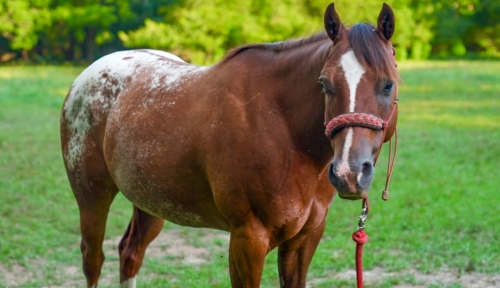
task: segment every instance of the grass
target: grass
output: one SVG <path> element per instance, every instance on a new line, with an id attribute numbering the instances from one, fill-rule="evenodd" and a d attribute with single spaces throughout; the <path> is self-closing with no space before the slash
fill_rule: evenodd
<path id="1" fill-rule="evenodd" d="M 365 246 L 364 269 L 382 268 L 387 271 L 401 272 L 396 276 L 387 277 L 368 287 L 391 287 L 398 284 L 418 282 L 407 271 L 414 269 L 428 274 L 442 269 L 460 272 L 500 273 L 500 245 L 496 244 L 500 236 L 497 196 L 500 144 L 500 62 L 406 62 L 399 65 L 404 81 L 400 84 L 399 152 L 388 203 L 378 199 L 385 180 L 385 158 L 380 160 L 372 190 L 372 209 L 366 226 L 371 241 Z M 26 275 L 21 287 L 62 286 L 83 286 L 83 275 L 78 269 L 77 276 L 66 276 L 60 267 L 80 267 L 78 211 L 64 172 L 59 141 L 59 114 L 65 93 L 82 68 L 32 67 L 5 67 L 0 69 L 0 269 L 11 272 L 21 268 Z M 353 281 L 336 279 L 335 274 L 354 268 L 353 252 L 354 244 L 350 238 L 360 211 L 360 203 L 335 199 L 329 212 L 327 229 L 309 270 L 309 279 L 323 279 L 313 287 L 353 287 Z M 200 265 L 185 265 L 175 257 L 147 258 L 138 280 L 141 287 L 228 287 L 227 254 L 214 252 L 207 263 Z M 120 195 L 113 204 L 107 228 L 107 238 L 114 238 L 124 232 L 131 213 L 131 205 Z M 262 287 L 278 287 L 276 253 L 272 251 L 266 261 Z M 207 245 L 191 239 L 200 236 L 198 230 L 167 224 L 164 229 L 178 229 L 193 246 Z M 211 251 L 225 249 L 223 240 L 207 244 Z M 428 287 L 463 287 L 458 284 L 445 286 L 438 281 Z M 7 287 L 7 281 L 0 271 L 0 287 Z M 117 266 L 105 268 L 104 273 L 116 273 Z M 116 255 L 107 255 L 108 260 L 118 260 Z"/>

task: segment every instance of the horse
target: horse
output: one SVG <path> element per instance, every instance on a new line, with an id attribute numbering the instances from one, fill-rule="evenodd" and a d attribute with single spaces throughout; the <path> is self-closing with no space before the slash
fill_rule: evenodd
<path id="1" fill-rule="evenodd" d="M 278 267 L 281 287 L 305 287 L 307 270 L 324 231 L 327 213 L 335 195 L 345 199 L 358 200 L 367 197 L 374 174 L 374 164 L 383 143 L 391 138 L 397 123 L 396 105 L 398 78 L 391 41 L 395 27 L 394 11 L 384 2 L 376 25 L 361 23 L 344 27 L 332 2 L 326 9 L 324 16 L 325 31 L 303 38 L 272 43 L 243 45 L 228 52 L 220 62 L 208 67 L 192 65 L 169 53 L 155 50 L 133 50 L 112 53 L 94 62 L 76 78 L 63 104 L 60 121 L 62 153 L 69 182 L 79 208 L 83 270 L 88 287 L 97 287 L 104 256 L 102 249 L 107 216 L 114 197 L 120 191 L 133 205 L 133 215 L 119 246 L 121 287 L 134 287 L 147 247 L 160 232 L 165 220 L 185 226 L 219 229 L 230 232 L 228 268 L 232 287 L 259 287 L 266 254 L 278 247 Z M 364 116 L 376 124 L 361 120 L 345 121 L 348 117 Z"/>

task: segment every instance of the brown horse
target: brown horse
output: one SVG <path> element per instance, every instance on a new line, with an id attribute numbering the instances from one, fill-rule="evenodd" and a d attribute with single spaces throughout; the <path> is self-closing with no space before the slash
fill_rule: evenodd
<path id="1" fill-rule="evenodd" d="M 270 44 L 245 45 L 232 51 L 220 62 L 210 67 L 193 66 L 168 53 L 150 50 L 138 50 L 113 53 L 93 63 L 76 79 L 64 103 L 61 118 L 62 149 L 68 177 L 79 207 L 82 239 L 83 270 L 89 287 L 96 287 L 104 259 L 102 244 L 109 207 L 119 190 L 134 204 L 133 217 L 119 246 L 120 262 L 120 280 L 123 287 L 133 287 L 148 244 L 159 234 L 165 219 L 181 225 L 219 229 L 230 232 L 229 267 L 232 287 L 259 287 L 266 254 L 277 246 L 281 287 L 305 287 L 308 267 L 325 228 L 325 217 L 336 191 L 342 198 L 357 199 L 366 197 L 374 172 L 373 164 L 383 143 L 391 138 L 396 125 L 395 106 L 398 77 L 390 41 L 395 25 L 393 10 L 384 3 L 376 28 L 364 23 L 345 28 L 331 3 L 324 14 L 325 32 L 307 38 Z M 327 129 L 330 139 L 325 136 L 324 122 L 341 116 L 358 114 L 385 120 L 383 127 L 347 123 Z"/>

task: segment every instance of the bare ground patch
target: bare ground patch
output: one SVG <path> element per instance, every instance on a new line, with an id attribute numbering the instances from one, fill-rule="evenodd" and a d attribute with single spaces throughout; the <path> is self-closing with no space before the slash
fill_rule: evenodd
<path id="1" fill-rule="evenodd" d="M 440 271 L 430 274 L 426 274 L 413 269 L 394 272 L 388 272 L 381 268 L 375 268 L 374 270 L 364 271 L 363 277 L 366 284 L 371 284 L 377 287 L 376 283 L 380 283 L 385 279 L 401 279 L 400 281 L 405 283 L 393 285 L 392 288 L 425 288 L 430 286 L 435 287 L 448 287 L 451 285 L 459 285 L 464 288 L 489 288 L 500 287 L 500 274 L 489 274 L 475 273 L 459 274 L 458 272 L 446 271 Z M 353 283 L 352 287 L 355 287 L 356 279 L 355 271 L 351 270 L 332 275 L 332 279 L 347 280 Z M 309 280 L 308 286 L 312 288 L 329 279 L 320 278 Z"/>
<path id="2" fill-rule="evenodd" d="M 172 229 L 164 231 L 151 243 L 146 252 L 146 258 L 163 258 L 168 257 L 180 263 L 192 265 L 200 265 L 206 263 L 214 252 L 205 247 L 197 244 L 210 243 L 211 249 L 221 250 L 216 252 L 226 254 L 226 248 L 229 242 L 229 234 L 224 232 L 210 229 L 194 229 L 189 234 L 179 229 Z M 16 264 L 9 266 L 0 264 L 0 287 L 22 287 L 27 283 L 31 282 L 35 279 L 43 280 L 43 271 L 47 264 L 46 259 L 38 258 L 30 261 L 28 267 Z M 118 246 L 121 236 L 118 236 L 104 241 L 103 246 L 104 253 L 106 257 L 99 282 L 99 287 L 116 287 L 119 282 L 119 265 Z M 85 279 L 81 267 L 74 265 L 57 265 L 54 269 L 55 277 L 64 284 L 59 285 L 41 286 L 44 287 L 59 288 L 84 287 Z M 222 242 L 220 246 L 212 245 L 216 241 Z"/>
<path id="3" fill-rule="evenodd" d="M 149 247 L 146 253 L 147 258 L 167 258 L 189 265 L 201 265 L 207 262 L 214 253 L 226 254 L 229 241 L 229 233 L 208 229 L 194 229 L 189 232 L 174 228 L 161 233 Z M 393 272 L 388 272 L 380 267 L 364 272 L 365 283 L 375 286 L 385 279 L 401 279 L 391 287 L 400 288 L 446 287 L 452 285 L 459 285 L 465 288 L 487 288 L 500 287 L 500 274 L 492 274 L 472 273 L 462 274 L 452 271 L 440 271 L 430 274 L 426 274 L 416 270 L 408 270 Z M 21 287 L 35 279 L 43 280 L 43 273 L 48 261 L 42 257 L 31 261 L 29 267 L 14 264 L 10 266 L 0 265 L 0 286 L 13 287 Z M 119 264 L 117 249 L 121 236 L 104 241 L 104 251 L 106 258 L 100 280 L 100 287 L 116 287 L 119 280 L 118 268 Z M 64 288 L 69 287 L 82 287 L 85 282 L 81 266 L 55 264 L 55 266 L 49 268 L 55 270 L 54 274 L 60 285 L 51 285 L 46 287 Z M 352 288 L 355 284 L 355 270 L 332 274 L 330 278 L 313 278 L 308 281 L 307 288 L 314 288 L 331 279 L 345 280 L 353 283 Z M 221 245 L 210 245 L 212 251 L 203 244 L 217 242 Z M 144 273 L 141 277 L 147 277 Z"/>

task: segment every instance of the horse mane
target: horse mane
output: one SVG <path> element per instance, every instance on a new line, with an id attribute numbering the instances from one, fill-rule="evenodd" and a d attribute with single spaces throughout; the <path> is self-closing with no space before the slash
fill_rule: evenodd
<path id="1" fill-rule="evenodd" d="M 269 43 L 248 44 L 241 46 L 235 48 L 229 51 L 226 55 L 221 61 L 222 64 L 228 61 L 245 51 L 253 49 L 267 51 L 271 51 L 277 53 L 289 50 L 309 44 L 321 41 L 328 39 L 326 32 L 321 32 L 306 38 L 292 39 L 279 42 Z"/>
<path id="2" fill-rule="evenodd" d="M 352 26 L 348 31 L 348 39 L 354 53 L 360 64 L 366 67 L 368 66 L 374 69 L 377 76 L 386 75 L 394 79 L 398 80 L 400 79 L 399 74 L 396 68 L 396 63 L 391 51 L 385 46 L 380 44 L 380 38 L 375 31 L 375 27 L 370 24 L 364 23 L 359 23 Z"/>
<path id="3" fill-rule="evenodd" d="M 370 24 L 364 23 L 359 23 L 352 26 L 348 29 L 348 40 L 356 57 L 364 67 L 372 67 L 375 71 L 377 76 L 386 75 L 399 81 L 400 77 L 396 67 L 395 59 L 385 45 L 380 45 L 380 38 L 375 32 L 375 27 Z M 227 62 L 243 52 L 249 50 L 271 51 L 277 53 L 294 49 L 295 48 L 329 39 L 326 32 L 320 32 L 306 38 L 292 39 L 280 42 L 268 43 L 248 44 L 234 48 L 227 53 L 220 63 Z"/>

